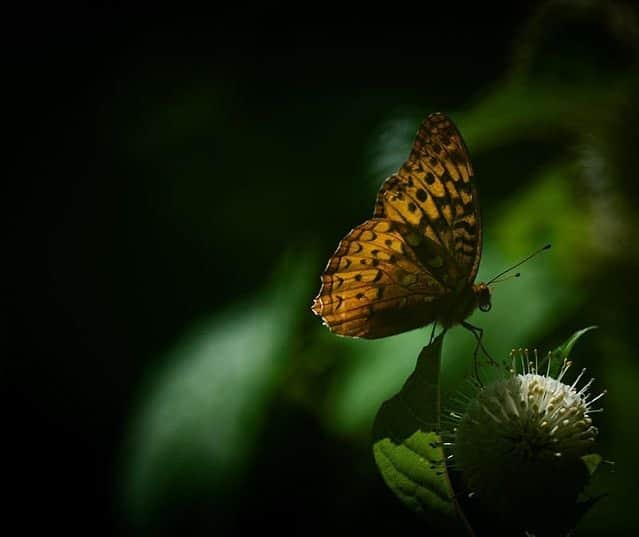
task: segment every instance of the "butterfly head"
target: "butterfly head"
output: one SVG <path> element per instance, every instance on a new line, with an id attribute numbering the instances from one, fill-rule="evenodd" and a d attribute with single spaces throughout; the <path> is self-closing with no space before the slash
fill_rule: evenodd
<path id="1" fill-rule="evenodd" d="M 491 291 L 487 284 L 483 283 L 480 283 L 473 286 L 473 290 L 475 294 L 477 302 L 477 305 L 481 311 L 486 312 L 490 311 L 492 306 L 491 301 Z"/>
<path id="2" fill-rule="evenodd" d="M 512 278 L 516 278 L 520 276 L 520 272 L 503 278 L 503 276 L 541 252 L 551 248 L 551 244 L 547 244 L 540 248 L 509 268 L 501 272 L 486 283 L 481 283 L 473 285 L 473 289 L 476 299 L 477 305 L 482 312 L 489 312 L 492 306 L 491 301 L 491 290 L 489 286 L 508 280 Z"/>

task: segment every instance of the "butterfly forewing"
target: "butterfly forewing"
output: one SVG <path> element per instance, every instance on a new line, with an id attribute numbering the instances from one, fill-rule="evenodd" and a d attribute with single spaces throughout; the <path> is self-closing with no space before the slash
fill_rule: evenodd
<path id="1" fill-rule="evenodd" d="M 481 250 L 481 224 L 477 194 L 472 182 L 473 171 L 468 152 L 459 132 L 452 122 L 442 114 L 432 114 L 421 124 L 408 160 L 397 173 L 385 181 L 381 188 L 376 201 L 375 216 L 402 222 L 416 227 L 421 234 L 444 247 L 451 260 L 451 265 L 456 265 L 458 269 L 455 276 L 472 282 L 476 276 Z"/>
<path id="2" fill-rule="evenodd" d="M 328 263 L 322 276 L 322 286 L 313 304 L 313 313 L 320 315 L 333 332 L 343 335 L 371 338 L 383 337 L 426 325 L 437 319 L 454 304 L 455 294 L 473 282 L 478 269 L 481 247 L 481 226 L 477 196 L 472 183 L 472 169 L 466 148 L 459 132 L 450 120 L 442 114 L 432 114 L 421 125 L 408 160 L 399 171 L 384 182 L 378 194 L 373 218 L 352 230 L 342 241 Z"/>

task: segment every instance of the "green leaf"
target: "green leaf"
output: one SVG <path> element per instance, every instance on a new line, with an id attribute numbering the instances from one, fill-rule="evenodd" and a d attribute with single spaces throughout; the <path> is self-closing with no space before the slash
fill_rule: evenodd
<path id="1" fill-rule="evenodd" d="M 589 475 L 592 477 L 596 471 L 602 461 L 601 455 L 594 453 L 586 455 L 580 457 L 585 465 Z"/>
<path id="2" fill-rule="evenodd" d="M 596 326 L 590 326 L 576 332 L 571 336 L 562 344 L 552 351 L 551 358 L 552 361 L 551 366 L 551 375 L 556 377 L 558 372 L 561 368 L 564 360 L 567 360 L 575 344 L 583 335 L 598 327 Z"/>
<path id="3" fill-rule="evenodd" d="M 591 326 L 576 332 L 565 342 L 552 353 L 563 360 L 564 358 L 568 358 L 574 346 L 579 339 L 586 333 L 598 327 L 596 326 Z"/>
<path id="4" fill-rule="evenodd" d="M 439 335 L 431 345 L 424 347 L 418 358 L 415 369 L 398 394 L 383 403 L 377 414 L 373 429 L 373 451 L 376 463 L 385 482 L 401 501 L 414 511 L 422 515 L 434 526 L 461 534 L 468 534 L 469 528 L 458 508 L 445 463 L 445 455 L 439 431 L 440 398 L 439 391 L 439 376 L 443 335 Z"/>

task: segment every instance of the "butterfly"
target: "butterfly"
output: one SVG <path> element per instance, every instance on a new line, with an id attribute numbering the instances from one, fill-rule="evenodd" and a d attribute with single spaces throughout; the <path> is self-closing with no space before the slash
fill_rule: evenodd
<path id="1" fill-rule="evenodd" d="M 328 262 L 321 277 L 322 284 L 311 309 L 331 331 L 339 335 L 372 339 L 393 335 L 438 322 L 445 330 L 460 323 L 474 332 L 481 345 L 481 329 L 464 322 L 477 308 L 487 312 L 491 307 L 491 290 L 486 283 L 474 284 L 481 258 L 482 234 L 480 208 L 468 151 L 459 131 L 450 119 L 442 113 L 432 113 L 421 123 L 407 161 L 383 183 L 377 195 L 373 217 L 356 227 L 345 236 Z"/>

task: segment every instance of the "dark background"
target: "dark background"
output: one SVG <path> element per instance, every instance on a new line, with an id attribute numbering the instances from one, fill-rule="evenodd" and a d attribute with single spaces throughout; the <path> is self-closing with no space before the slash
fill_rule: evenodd
<path id="1" fill-rule="evenodd" d="M 600 503 L 583 522 L 582 534 L 631 534 L 636 525 L 636 416 L 639 369 L 635 357 L 637 240 L 637 53 L 639 49 L 638 13 L 625 2 L 553 2 L 499 7 L 444 5 L 399 6 L 239 5 L 201 11 L 147 6 L 33 6 L 7 16 L 5 130 L 11 141 L 6 167 L 8 244 L 6 373 L 10 432 L 6 437 L 9 510 L 24 527 L 62 528 L 67 534 L 201 535 L 273 528 L 285 534 L 361 531 L 422 531 L 419 521 L 401 506 L 377 476 L 368 442 L 373 413 L 409 374 L 426 332 L 364 344 L 332 337 L 308 310 L 324 263 L 346 231 L 370 216 L 377 186 L 405 159 L 418 123 L 431 111 L 444 111 L 458 123 L 473 156 L 485 223 L 484 279 L 547 241 L 555 245 L 550 253 L 523 268 L 524 278 L 498 288 L 492 313 L 477 317 L 497 353 L 522 344 L 550 349 L 579 327 L 600 325 L 576 351 L 598 379 L 594 390 L 609 389 L 600 425 L 602 455 L 616 462 L 617 471 L 604 470 L 601 487 L 613 497 Z M 460 329 L 451 334 L 449 390 L 468 371 L 472 341 Z"/>

